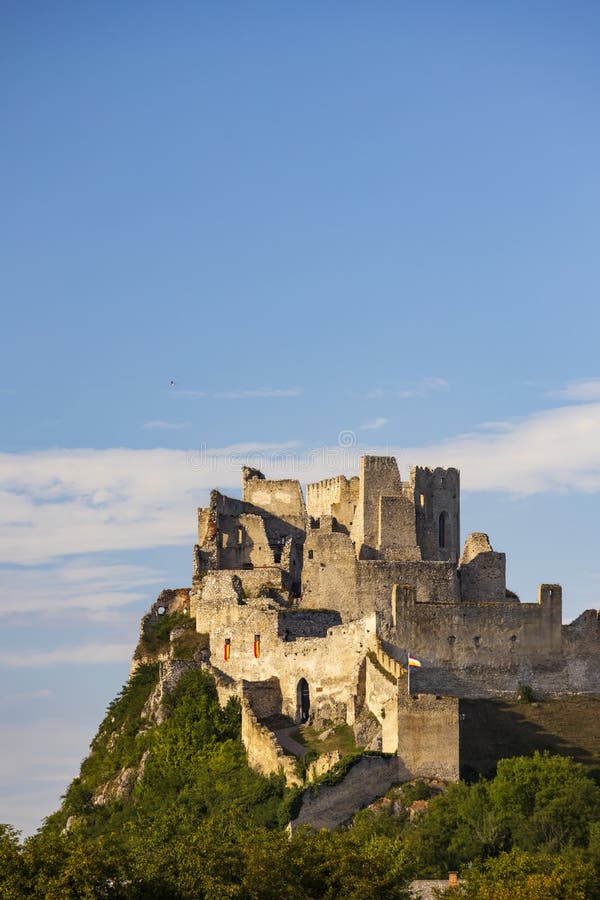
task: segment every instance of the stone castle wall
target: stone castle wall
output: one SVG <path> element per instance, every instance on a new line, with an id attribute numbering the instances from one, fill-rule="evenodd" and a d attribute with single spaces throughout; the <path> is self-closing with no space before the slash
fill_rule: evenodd
<path id="1" fill-rule="evenodd" d="M 248 764 L 256 771 L 267 777 L 271 775 L 284 774 L 287 786 L 302 785 L 302 780 L 296 771 L 294 759 L 286 754 L 271 730 L 260 722 L 252 710 L 248 700 L 242 699 L 242 740 L 247 751 Z"/>
<path id="2" fill-rule="evenodd" d="M 422 777 L 427 778 L 435 777 L 445 781 L 459 781 L 459 702 L 457 698 L 431 695 L 413 695 L 411 681 L 411 696 L 406 693 L 406 679 L 401 687 L 398 699 L 398 745 L 397 750 L 400 767 L 400 780 L 404 781 Z"/>

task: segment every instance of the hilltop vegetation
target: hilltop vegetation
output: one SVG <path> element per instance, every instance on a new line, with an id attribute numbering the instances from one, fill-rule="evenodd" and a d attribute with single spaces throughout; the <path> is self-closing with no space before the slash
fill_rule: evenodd
<path id="1" fill-rule="evenodd" d="M 600 897 L 600 789 L 582 766 L 567 758 L 543 754 L 500 761 L 493 780 L 454 784 L 435 797 L 426 785 L 408 785 L 394 795 L 395 800 L 356 814 L 352 828 L 329 832 L 300 831 L 289 839 L 285 829 L 296 792 L 287 790 L 281 777 L 264 778 L 248 768 L 240 734 L 240 712 L 237 700 L 220 707 L 214 682 L 206 672 L 192 667 L 162 699 L 161 725 L 148 714 L 149 702 L 157 683 L 157 665 L 142 665 L 109 707 L 78 778 L 69 787 L 60 810 L 48 818 L 40 831 L 22 845 L 9 825 L 0 828 L 0 897 L 15 900 L 27 898 L 160 898 L 164 900 L 190 900 L 194 898 L 356 898 L 407 898 L 407 885 L 413 878 L 444 877 L 451 868 L 465 873 L 466 881 L 451 897 L 486 900 L 581 900 Z M 410 815 L 414 799 L 429 797 L 427 810 L 418 815 Z"/>

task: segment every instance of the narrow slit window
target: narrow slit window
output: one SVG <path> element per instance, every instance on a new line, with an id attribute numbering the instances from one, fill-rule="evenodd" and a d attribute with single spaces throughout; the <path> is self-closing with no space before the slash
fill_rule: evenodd
<path id="1" fill-rule="evenodd" d="M 445 549 L 447 541 L 447 512 L 442 512 L 439 517 L 438 524 L 438 544 L 440 549 Z"/>

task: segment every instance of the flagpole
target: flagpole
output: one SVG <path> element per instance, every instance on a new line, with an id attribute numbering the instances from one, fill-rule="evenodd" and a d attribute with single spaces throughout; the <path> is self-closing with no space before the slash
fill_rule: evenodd
<path id="1" fill-rule="evenodd" d="M 410 697 L 410 653 L 407 649 L 407 692 Z"/>

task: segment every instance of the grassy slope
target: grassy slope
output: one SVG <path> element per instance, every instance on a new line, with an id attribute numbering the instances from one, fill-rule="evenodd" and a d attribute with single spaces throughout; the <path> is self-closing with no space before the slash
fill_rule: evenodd
<path id="1" fill-rule="evenodd" d="M 479 772 L 487 776 L 493 773 L 499 759 L 520 755 L 531 756 L 535 750 L 548 750 L 553 753 L 572 757 L 590 768 L 590 774 L 600 778 L 600 698 L 588 696 L 572 696 L 533 703 L 513 702 L 495 700 L 461 701 L 461 764 L 464 778 Z"/>

